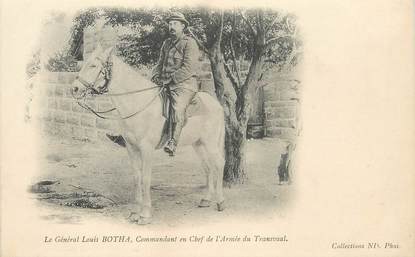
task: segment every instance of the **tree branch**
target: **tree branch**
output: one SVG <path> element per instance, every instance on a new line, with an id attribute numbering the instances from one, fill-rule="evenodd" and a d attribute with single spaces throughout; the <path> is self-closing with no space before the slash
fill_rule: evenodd
<path id="1" fill-rule="evenodd" d="M 284 34 L 282 35 L 268 39 L 265 44 L 266 46 L 266 48 L 268 48 L 278 40 L 285 37 L 292 37 L 292 35 L 288 34 Z"/>
<path id="2" fill-rule="evenodd" d="M 207 54 L 209 53 L 207 48 L 204 45 L 202 41 L 198 38 L 197 37 L 191 30 L 189 26 L 187 29 L 189 33 L 195 40 L 197 44 L 202 51 Z"/>
<path id="3" fill-rule="evenodd" d="M 247 23 L 249 28 L 255 37 L 256 37 L 257 33 L 252 24 L 251 24 L 243 13 L 244 12 L 240 12 L 240 14 L 245 23 Z"/>
<path id="4" fill-rule="evenodd" d="M 236 73 L 237 80 L 238 84 L 238 88 L 241 84 L 241 81 L 240 70 L 237 64 L 235 51 L 234 48 L 233 43 L 233 39 L 235 35 L 236 23 L 236 13 L 234 12 L 232 28 L 230 40 L 230 44 L 231 56 Z"/>
<path id="5" fill-rule="evenodd" d="M 261 9 L 257 11 L 257 24 L 258 30 L 257 30 L 259 34 L 261 33 L 264 34 L 267 32 L 264 29 L 264 14 L 262 9 Z"/>
<path id="6" fill-rule="evenodd" d="M 287 59 L 286 64 L 285 62 L 284 69 L 285 69 L 289 66 L 290 66 L 291 63 L 296 56 L 301 54 L 304 52 L 301 50 L 299 50 L 295 48 L 294 47 L 292 51 Z"/>
<path id="7" fill-rule="evenodd" d="M 239 87 L 240 83 L 239 85 L 237 79 L 235 76 L 232 72 L 232 70 L 228 63 L 224 62 L 225 72 L 226 70 L 227 75 L 229 78 L 233 87 L 234 87 L 235 92 L 239 93 Z"/>
<path id="8" fill-rule="evenodd" d="M 269 25 L 266 29 L 266 33 L 268 33 L 272 28 L 275 23 L 279 20 L 280 20 L 280 18 L 277 13 L 277 16 Z"/>
<path id="9" fill-rule="evenodd" d="M 264 46 L 266 43 L 266 33 L 264 29 L 264 14 L 262 10 L 257 10 L 256 15 L 256 21 L 257 29 L 256 42 L 257 46 Z"/>
<path id="10" fill-rule="evenodd" d="M 219 38 L 217 42 L 220 44 L 222 40 L 224 20 L 224 12 L 222 9 L 220 16 L 221 14 L 220 19 L 220 23 Z"/>

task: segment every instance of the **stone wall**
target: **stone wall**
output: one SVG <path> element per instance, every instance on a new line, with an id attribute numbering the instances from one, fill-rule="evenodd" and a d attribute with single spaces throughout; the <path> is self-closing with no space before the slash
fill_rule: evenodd
<path id="1" fill-rule="evenodd" d="M 104 120 L 97 117 L 81 107 L 72 99 L 70 92 L 71 84 L 76 77 L 76 73 L 63 73 L 43 73 L 38 86 L 45 97 L 42 105 L 44 108 L 41 117 L 44 122 L 44 130 L 49 133 L 80 138 L 88 138 L 92 140 L 105 138 L 105 133 L 117 133 L 119 129 L 116 121 Z M 248 133 L 253 137 L 275 137 L 287 139 L 294 139 L 298 132 L 298 92 L 300 84 L 298 77 L 295 73 L 283 73 L 273 72 L 266 78 L 265 85 L 259 90 L 263 90 L 259 96 L 254 94 L 255 101 L 262 101 L 255 115 L 262 117 L 256 117 L 255 122 L 251 122 Z M 127 29 L 121 27 L 117 28 L 103 27 L 97 23 L 97 27 L 88 27 L 84 32 L 84 60 L 88 58 L 99 42 L 104 48 L 115 45 L 119 34 L 129 33 Z M 201 56 L 200 90 L 215 96 L 214 86 L 209 61 Z M 108 98 L 102 97 L 94 99 L 88 99 L 87 104 L 98 111 L 109 110 L 112 106 Z M 245 70 L 249 69 L 248 65 L 244 64 Z M 262 124 L 257 124 L 260 119 Z"/>
<path id="2" fill-rule="evenodd" d="M 119 130 L 117 121 L 101 119 L 80 106 L 72 97 L 70 90 L 77 73 L 59 72 L 42 73 L 36 86 L 41 93 L 39 100 L 41 109 L 40 116 L 44 124 L 43 128 L 46 133 L 79 138 L 87 138 L 92 140 L 105 138 L 105 133 L 117 133 Z M 264 111 L 264 122 L 261 134 L 267 137 L 275 137 L 287 139 L 294 139 L 298 131 L 298 89 L 299 82 L 291 75 L 286 75 L 276 74 L 268 84 L 263 87 L 264 93 Z M 112 105 L 108 97 L 97 97 L 95 98 L 89 98 L 86 102 L 89 106 L 98 111 L 103 111 L 111 109 Z M 201 78 L 200 82 L 202 86 L 201 90 L 214 94 L 213 80 L 206 75 L 210 72 L 207 65 L 203 70 L 206 74 L 205 78 Z"/>
<path id="3" fill-rule="evenodd" d="M 72 83 L 78 73 L 64 72 L 49 72 L 41 74 L 37 83 L 36 87 L 40 93 L 37 97 L 37 103 L 39 104 L 40 112 L 38 116 L 41 120 L 42 128 L 43 132 L 49 134 L 82 139 L 96 140 L 105 138 L 105 133 L 118 131 L 118 125 L 116 121 L 106 120 L 99 118 L 87 110 L 81 107 L 73 98 L 71 94 Z M 111 109 L 112 105 L 109 98 L 90 98 L 85 102 L 90 106 L 96 110 L 101 111 Z"/>
<path id="4" fill-rule="evenodd" d="M 276 73 L 270 76 L 268 84 L 263 88 L 264 92 L 264 113 L 265 117 L 264 128 L 264 135 L 268 137 L 275 137 L 287 139 L 294 139 L 299 132 L 299 121 L 300 117 L 299 110 L 299 92 L 301 84 L 297 77 L 299 76 L 294 73 Z"/>

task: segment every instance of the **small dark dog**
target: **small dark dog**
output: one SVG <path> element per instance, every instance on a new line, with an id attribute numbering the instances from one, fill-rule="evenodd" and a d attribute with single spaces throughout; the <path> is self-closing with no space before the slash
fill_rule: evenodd
<path id="1" fill-rule="evenodd" d="M 279 178 L 279 183 L 280 185 L 285 184 L 291 184 L 292 163 L 293 159 L 293 155 L 295 147 L 295 143 L 290 142 L 286 147 L 286 152 L 281 154 L 280 159 L 280 163 L 277 170 Z"/>

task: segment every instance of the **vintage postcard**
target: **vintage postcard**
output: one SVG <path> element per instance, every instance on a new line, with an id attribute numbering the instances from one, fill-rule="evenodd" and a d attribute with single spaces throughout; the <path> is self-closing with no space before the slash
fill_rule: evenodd
<path id="1" fill-rule="evenodd" d="M 1 142 L 1 234 L 0 255 L 6 257 L 153 256 L 413 256 L 415 252 L 415 32 L 414 1 L 276 1 L 160 1 L 152 3 L 143 1 L 2 1 L 0 6 L 1 45 Z"/>

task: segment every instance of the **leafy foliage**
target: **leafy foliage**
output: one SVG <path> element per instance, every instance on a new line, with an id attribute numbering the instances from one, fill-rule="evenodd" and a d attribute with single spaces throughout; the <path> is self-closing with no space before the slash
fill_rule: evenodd
<path id="1" fill-rule="evenodd" d="M 88 8 L 90 9 L 83 10 L 78 13 L 73 20 L 73 24 L 74 24 L 71 29 L 71 35 L 69 44 L 70 46 L 69 53 L 74 56 L 79 55 L 81 49 L 78 49 L 82 46 L 83 38 L 83 33 L 85 28 L 94 24 L 95 24 L 96 19 L 100 16 L 100 12 L 99 14 L 100 9 L 96 8 Z"/>
<path id="2" fill-rule="evenodd" d="M 41 67 L 40 62 L 40 50 L 37 50 L 32 56 L 32 57 L 29 62 L 26 66 L 26 73 L 29 79 L 35 75 L 39 72 Z"/>
<path id="3" fill-rule="evenodd" d="M 134 32 L 120 37 L 117 47 L 118 52 L 128 64 L 136 67 L 147 66 L 155 64 L 158 59 L 160 49 L 164 40 L 167 36 L 167 25 L 164 21 L 167 12 L 161 10 L 140 8 L 142 9 L 111 9 L 105 10 L 104 16 L 109 24 L 112 26 L 123 26 L 129 28 Z"/>
<path id="4" fill-rule="evenodd" d="M 49 59 L 47 64 L 46 65 L 46 69 L 52 72 L 74 72 L 79 71 L 79 68 L 78 68 L 76 59 L 66 51 L 61 51 L 57 53 L 56 52 L 55 56 Z"/>
<path id="5" fill-rule="evenodd" d="M 299 57 L 291 55 L 301 44 L 301 40 L 294 33 L 296 25 L 294 16 L 273 10 L 259 10 L 264 13 L 258 20 L 258 10 L 254 9 L 245 10 L 241 9 L 229 10 L 223 10 L 195 7 L 183 7 L 174 9 L 146 8 L 133 9 L 129 8 L 90 8 L 79 13 L 74 20 L 72 31 L 70 54 L 75 54 L 80 45 L 83 30 L 88 26 L 93 25 L 97 18 L 104 18 L 107 24 L 114 27 L 119 26 L 127 27 L 133 32 L 120 37 L 117 47 L 119 53 L 127 63 L 135 67 L 150 66 L 156 63 L 162 43 L 167 37 L 167 26 L 165 19 L 170 11 L 181 11 L 190 22 L 189 30 L 207 50 L 211 47 L 216 40 L 217 32 L 220 28 L 220 15 L 223 11 L 224 22 L 222 39 L 221 44 L 225 60 L 229 61 L 233 58 L 245 61 L 252 60 L 254 52 L 254 34 L 250 27 L 254 29 L 262 28 L 267 30 L 265 40 L 274 39 L 273 44 L 266 52 L 265 70 L 274 67 L 281 69 L 288 65 L 295 66 Z"/>

